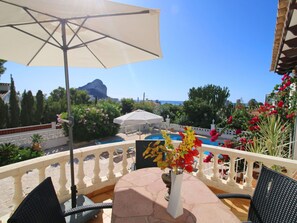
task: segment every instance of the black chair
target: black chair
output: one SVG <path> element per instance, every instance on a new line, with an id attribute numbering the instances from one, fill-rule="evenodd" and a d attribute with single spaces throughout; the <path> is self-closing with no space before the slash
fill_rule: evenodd
<path id="1" fill-rule="evenodd" d="M 158 141 L 160 141 L 160 145 L 165 145 L 165 141 L 163 140 L 136 140 L 136 146 L 135 163 L 135 167 L 131 169 L 138 169 L 152 167 L 157 167 L 157 163 L 152 161 L 155 159 L 153 158 L 148 158 L 144 159 L 143 154 L 144 151 L 146 150 L 150 143 L 154 143 Z"/>
<path id="2" fill-rule="evenodd" d="M 50 177 L 48 177 L 28 194 L 24 199 L 16 210 L 9 219 L 7 223 L 65 223 L 66 221 L 65 216 L 71 216 L 68 219 L 69 222 L 84 222 L 92 218 L 94 215 L 92 214 L 95 209 L 97 214 L 101 209 L 106 208 L 112 208 L 112 203 L 93 203 L 92 201 L 90 205 L 82 206 L 78 206 L 75 208 L 63 211 L 59 203 L 52 181 Z M 88 198 L 84 196 L 79 196 L 77 203 L 88 203 L 85 202 Z M 83 211 L 83 215 L 81 214 Z"/>
<path id="3" fill-rule="evenodd" d="M 236 198 L 251 199 L 248 215 L 248 222 L 259 223 L 297 223 L 297 181 L 282 174 L 268 168 L 263 165 L 253 196 L 241 194 L 220 194 L 216 195 L 221 199 Z"/>

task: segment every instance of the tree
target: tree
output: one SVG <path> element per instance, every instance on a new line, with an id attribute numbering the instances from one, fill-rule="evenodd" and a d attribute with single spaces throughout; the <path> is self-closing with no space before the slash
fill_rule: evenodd
<path id="1" fill-rule="evenodd" d="M 1 75 L 5 72 L 6 68 L 3 66 L 6 61 L 1 59 L 0 60 L 0 77 L 1 79 Z"/>
<path id="2" fill-rule="evenodd" d="M 44 107 L 44 96 L 42 91 L 40 90 L 39 90 L 36 95 L 36 108 L 35 117 L 35 121 L 37 124 L 42 123 Z"/>
<path id="3" fill-rule="evenodd" d="M 229 91 L 227 87 L 222 88 L 219 86 L 211 85 L 207 85 L 203 87 L 191 88 L 189 91 L 189 100 L 184 102 L 184 110 L 189 120 L 188 119 L 189 124 L 202 127 L 209 128 L 209 126 L 214 119 L 216 123 L 220 122 L 225 116 L 227 99 L 230 95 Z"/>
<path id="4" fill-rule="evenodd" d="M 251 99 L 248 101 L 248 105 L 249 109 L 253 110 L 254 109 L 258 107 L 258 103 L 255 99 Z"/>
<path id="5" fill-rule="evenodd" d="M 143 110 L 153 113 L 155 109 L 156 105 L 157 104 L 151 101 L 143 101 L 141 102 L 135 103 L 134 106 L 134 110 L 140 109 Z"/>
<path id="6" fill-rule="evenodd" d="M 212 121 L 214 117 L 213 116 L 213 109 L 207 102 L 200 98 L 198 98 L 194 100 L 189 100 L 184 102 L 184 110 L 188 118 L 188 122 L 186 124 L 188 125 L 205 128 L 209 128 Z"/>
<path id="7" fill-rule="evenodd" d="M 25 89 L 22 95 L 21 107 L 20 120 L 22 126 L 26 126 L 29 125 L 28 110 L 27 106 L 28 102 L 28 98 L 26 90 Z"/>
<path id="8" fill-rule="evenodd" d="M 18 127 L 20 123 L 20 110 L 19 103 L 15 88 L 14 81 L 11 74 L 10 96 L 9 101 L 9 127 Z"/>
<path id="9" fill-rule="evenodd" d="M 130 98 L 122 98 L 121 101 L 121 105 L 122 109 L 121 110 L 121 114 L 123 114 L 123 115 L 127 113 L 129 113 L 133 111 L 133 108 L 135 103 L 133 99 L 132 98 L 128 99 Z"/>
<path id="10" fill-rule="evenodd" d="M 8 108 L 6 104 L 4 102 L 0 96 L 0 115 L 1 113 L 0 118 L 0 129 L 7 128 L 8 120 Z"/>
<path id="11" fill-rule="evenodd" d="M 25 90 L 22 96 L 21 107 L 21 112 L 20 119 L 22 126 L 26 126 L 34 124 L 34 98 L 31 91 L 26 92 L 26 90 Z"/>
<path id="12" fill-rule="evenodd" d="M 90 104 L 90 97 L 87 92 L 88 91 L 82 90 L 80 90 L 73 88 L 70 89 L 71 100 L 71 104 L 75 105 Z"/>

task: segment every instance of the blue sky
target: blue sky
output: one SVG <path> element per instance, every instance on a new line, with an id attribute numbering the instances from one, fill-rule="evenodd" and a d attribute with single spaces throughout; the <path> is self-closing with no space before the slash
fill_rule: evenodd
<path id="1" fill-rule="evenodd" d="M 281 76 L 269 71 L 270 67 L 277 10 L 277 0 L 251 0 L 247 1 L 237 0 L 154 0 L 116 0 L 119 2 L 141 6 L 160 9 L 160 34 L 163 59 L 142 62 L 105 70 L 99 69 L 74 68 L 70 69 L 70 87 L 80 87 L 96 79 L 101 79 L 108 89 L 108 96 L 115 98 L 142 98 L 144 91 L 147 98 L 153 100 L 187 100 L 190 88 L 203 86 L 210 84 L 226 87 L 231 91 L 229 99 L 233 102 L 240 98 L 246 103 L 252 98 L 263 102 L 266 94 L 271 92 L 274 86 L 280 82 Z M 62 67 L 28 67 L 9 62 L 4 65 L 7 69 L 1 78 L 0 82 L 10 82 L 10 74 L 13 75 L 17 91 L 31 90 L 35 94 L 39 89 L 47 94 L 60 86 L 65 88 L 64 71 Z"/>

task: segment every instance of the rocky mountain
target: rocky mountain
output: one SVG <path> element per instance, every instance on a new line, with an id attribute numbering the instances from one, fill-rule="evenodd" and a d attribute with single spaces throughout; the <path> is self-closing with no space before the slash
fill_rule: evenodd
<path id="1" fill-rule="evenodd" d="M 98 99 L 103 99 L 108 98 L 107 93 L 107 89 L 106 85 L 104 85 L 102 81 L 98 79 L 95 79 L 95 80 L 83 86 L 78 88 L 80 90 L 86 90 L 90 96 Z"/>

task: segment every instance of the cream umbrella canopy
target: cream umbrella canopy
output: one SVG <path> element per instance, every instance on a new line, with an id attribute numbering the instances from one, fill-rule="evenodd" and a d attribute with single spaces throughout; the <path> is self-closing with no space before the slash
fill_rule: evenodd
<path id="1" fill-rule="evenodd" d="M 122 116 L 118 117 L 113 120 L 114 123 L 124 126 L 134 125 L 138 125 L 140 129 L 140 125 L 149 124 L 153 124 L 160 123 L 163 121 L 163 117 L 146 111 L 139 109 L 132 112 L 126 114 Z"/>
<path id="2" fill-rule="evenodd" d="M 163 117 L 146 111 L 139 109 L 132 112 L 126 114 L 122 116 L 118 117 L 113 120 L 114 123 L 119 124 L 124 126 L 131 125 L 136 125 L 149 124 L 160 123 L 163 121 Z"/>
<path id="3" fill-rule="evenodd" d="M 104 0 L 12 0 L 6 1 L 0 0 L 0 58 L 29 66 L 64 66 L 67 99 L 67 107 L 69 127 L 69 141 L 71 176 L 71 187 L 72 207 L 76 206 L 76 188 L 74 180 L 73 153 L 73 143 L 72 126 L 73 120 L 71 113 L 68 66 L 77 67 L 88 67 L 107 68 L 135 62 L 160 58 L 162 56 L 159 37 L 159 11 L 145 8 L 122 4 Z"/>

